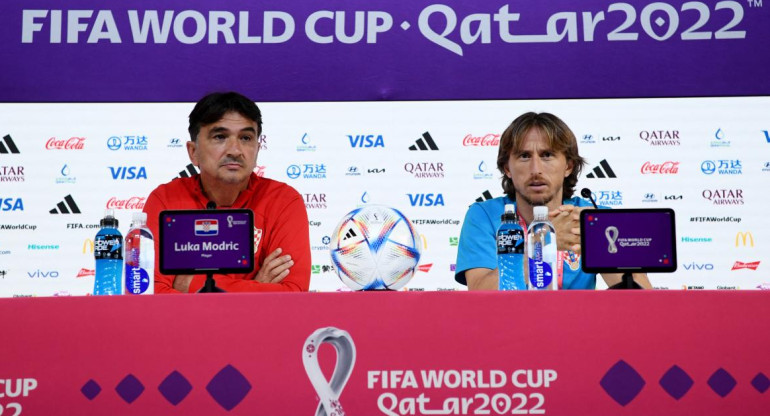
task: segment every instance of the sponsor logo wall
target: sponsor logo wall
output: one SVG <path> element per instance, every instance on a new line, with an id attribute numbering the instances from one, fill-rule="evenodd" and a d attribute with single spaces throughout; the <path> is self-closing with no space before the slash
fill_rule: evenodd
<path id="1" fill-rule="evenodd" d="M 767 289 L 770 285 L 770 231 L 761 209 L 770 205 L 767 185 L 770 144 L 766 114 L 770 114 L 770 97 L 677 99 L 304 103 L 259 103 L 266 120 L 257 174 L 291 184 L 302 196 L 308 210 L 313 270 L 310 290 L 325 291 L 347 290 L 335 275 L 325 244 L 340 219 L 350 210 L 366 204 L 384 204 L 398 209 L 414 222 L 422 241 L 421 266 L 406 290 L 464 290 L 453 278 L 460 232 L 468 205 L 502 195 L 496 160 L 500 134 L 514 118 L 525 111 L 549 111 L 562 117 L 573 130 L 586 161 L 577 188 L 589 187 L 597 203 L 614 208 L 672 207 L 676 212 L 679 268 L 674 274 L 650 276 L 654 287 L 677 289 L 716 288 Z M 151 189 L 174 178 L 198 173 L 185 154 L 187 118 L 193 103 L 145 104 L 101 104 L 0 104 L 0 296 L 84 295 L 92 291 L 94 262 L 92 241 L 105 208 L 115 209 L 123 235 L 127 232 L 132 211 L 141 210 Z M 46 114 L 47 123 L 39 123 L 40 114 Z"/>

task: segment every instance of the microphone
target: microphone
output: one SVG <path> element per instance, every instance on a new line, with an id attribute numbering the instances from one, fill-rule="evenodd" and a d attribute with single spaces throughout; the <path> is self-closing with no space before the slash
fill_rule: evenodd
<path id="1" fill-rule="evenodd" d="M 206 205 L 206 209 L 209 210 L 215 210 L 217 205 L 216 204 L 214 201 L 209 201 Z"/>
<path id="2" fill-rule="evenodd" d="M 599 209 L 592 195 L 592 192 L 587 188 L 583 188 L 581 191 L 581 196 L 590 200 L 593 205 L 595 209 Z"/>

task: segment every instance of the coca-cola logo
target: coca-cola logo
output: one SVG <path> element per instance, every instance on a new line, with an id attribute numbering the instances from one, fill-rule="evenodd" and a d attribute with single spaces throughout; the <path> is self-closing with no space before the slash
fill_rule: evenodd
<path id="1" fill-rule="evenodd" d="M 140 210 L 144 208 L 146 197 L 133 197 L 126 199 L 118 199 L 115 197 L 113 197 L 108 200 L 106 207 L 108 209 L 119 209 L 136 210 Z"/>
<path id="2" fill-rule="evenodd" d="M 499 142 L 500 134 L 487 134 L 483 136 L 474 136 L 469 134 L 464 137 L 463 142 L 463 146 L 498 146 Z"/>
<path id="3" fill-rule="evenodd" d="M 45 149 L 49 150 L 53 149 L 62 150 L 82 150 L 84 146 L 85 137 L 72 137 L 68 139 L 58 139 L 52 136 L 46 143 Z"/>
<path id="4" fill-rule="evenodd" d="M 265 166 L 259 166 L 258 164 L 254 170 L 254 171 L 258 177 L 264 177 L 266 168 Z"/>
<path id="5" fill-rule="evenodd" d="M 667 161 L 663 163 L 659 164 L 653 164 L 648 161 L 644 163 L 640 170 L 642 174 L 678 174 L 678 166 L 680 162 Z"/>

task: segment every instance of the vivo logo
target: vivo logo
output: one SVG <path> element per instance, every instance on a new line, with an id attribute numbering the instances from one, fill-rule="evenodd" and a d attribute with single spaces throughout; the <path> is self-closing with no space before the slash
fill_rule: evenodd
<path id="1" fill-rule="evenodd" d="M 376 135 L 378 136 L 370 135 L 347 135 L 350 142 L 351 147 L 385 147 L 384 142 L 382 135 Z"/>
<path id="2" fill-rule="evenodd" d="M 695 262 L 688 264 L 684 264 L 685 271 L 686 270 L 713 270 L 714 268 L 713 264 L 707 263 L 703 264 L 699 263 L 693 263 Z"/>
<path id="3" fill-rule="evenodd" d="M 14 211 L 18 210 L 22 211 L 24 210 L 23 203 L 21 198 L 0 198 L 0 211 Z"/>
<path id="4" fill-rule="evenodd" d="M 407 194 L 409 198 L 411 206 L 445 206 L 443 195 L 441 193 L 437 194 L 429 193 L 427 194 Z"/>
<path id="5" fill-rule="evenodd" d="M 113 180 L 124 179 L 130 180 L 133 179 L 147 179 L 147 175 L 145 167 L 133 167 L 135 166 L 128 167 L 123 166 L 119 167 L 109 167 Z"/>
<path id="6" fill-rule="evenodd" d="M 59 276 L 59 272 L 54 270 L 50 271 L 43 271 L 39 269 L 34 272 L 27 272 L 28 276 L 31 278 L 58 278 Z"/>

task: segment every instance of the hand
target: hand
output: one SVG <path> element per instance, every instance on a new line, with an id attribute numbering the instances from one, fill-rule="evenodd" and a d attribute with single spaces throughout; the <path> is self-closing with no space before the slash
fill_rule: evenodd
<path id="1" fill-rule="evenodd" d="M 570 205 L 562 205 L 557 209 L 549 213 L 549 217 L 554 226 L 557 238 L 557 249 L 561 251 L 565 251 L 569 250 L 579 254 L 581 249 L 580 246 L 580 226 L 579 222 L 580 216 L 580 212 L 584 209 Z"/>
<path id="2" fill-rule="evenodd" d="M 193 279 L 193 275 L 176 275 L 174 279 L 173 285 L 173 289 L 174 289 L 183 293 L 188 293 L 190 284 L 192 279 Z"/>
<path id="3" fill-rule="evenodd" d="M 294 265 L 294 263 L 290 255 L 280 256 L 282 249 L 278 248 L 267 256 L 261 266 L 259 271 L 253 280 L 263 283 L 280 283 L 289 273 L 289 268 Z"/>

